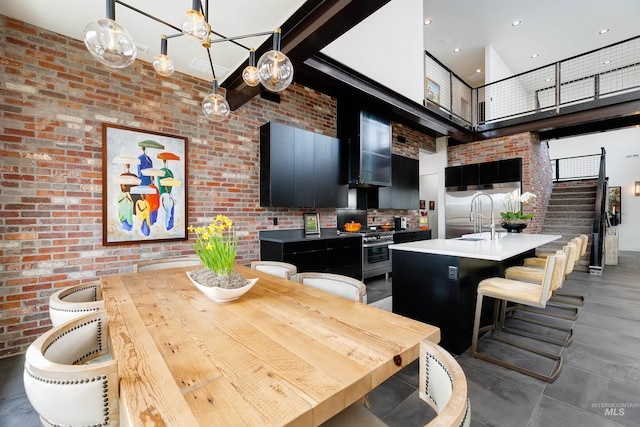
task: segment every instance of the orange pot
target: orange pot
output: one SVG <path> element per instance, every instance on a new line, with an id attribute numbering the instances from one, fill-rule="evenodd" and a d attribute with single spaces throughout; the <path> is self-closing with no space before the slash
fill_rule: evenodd
<path id="1" fill-rule="evenodd" d="M 347 232 L 355 232 L 360 231 L 361 227 L 361 225 L 362 224 L 351 221 L 353 222 L 347 223 L 345 223 L 344 227 Z"/>

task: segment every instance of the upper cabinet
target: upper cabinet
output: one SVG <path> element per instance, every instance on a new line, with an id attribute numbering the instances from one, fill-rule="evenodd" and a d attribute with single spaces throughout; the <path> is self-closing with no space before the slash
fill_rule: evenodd
<path id="1" fill-rule="evenodd" d="M 522 158 L 503 159 L 496 161 L 455 166 L 445 168 L 445 187 L 453 187 L 483 185 L 511 182 L 518 182 L 522 180 Z"/>
<path id="2" fill-rule="evenodd" d="M 419 209 L 419 160 L 397 155 L 392 155 L 392 185 L 387 187 L 352 188 L 350 192 L 352 204 L 349 206 L 352 208 L 365 209 Z"/>
<path id="3" fill-rule="evenodd" d="M 260 127 L 260 205 L 276 207 L 347 207 L 348 184 L 341 179 L 340 164 L 340 143 L 338 139 L 278 123 L 270 122 Z"/>
<path id="4" fill-rule="evenodd" d="M 338 106 L 338 134 L 340 138 L 346 145 L 349 160 L 348 165 L 348 181 L 350 185 L 365 186 L 390 186 L 392 181 L 391 160 L 391 138 L 392 130 L 390 121 L 372 113 L 361 110 L 344 102 L 340 102 Z"/>
<path id="5" fill-rule="evenodd" d="M 392 186 L 388 187 L 382 187 L 378 189 L 378 209 L 419 209 L 419 160 L 409 158 L 393 154 L 392 159 Z"/>

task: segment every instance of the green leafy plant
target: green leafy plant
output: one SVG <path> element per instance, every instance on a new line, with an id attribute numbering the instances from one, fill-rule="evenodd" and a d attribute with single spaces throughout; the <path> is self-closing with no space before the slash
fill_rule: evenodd
<path id="1" fill-rule="evenodd" d="M 517 190 L 507 194 L 504 199 L 505 212 L 501 212 L 500 214 L 502 218 L 508 221 L 513 220 L 528 220 L 533 218 L 533 213 L 527 214 L 523 214 L 522 209 L 523 205 L 528 205 L 529 201 L 537 197 L 534 193 L 526 192 L 519 196 Z"/>
<path id="2" fill-rule="evenodd" d="M 219 275 L 223 275 L 230 276 L 232 272 L 238 245 L 238 239 L 235 233 L 233 223 L 227 216 L 221 215 L 217 215 L 213 221 L 208 225 L 199 227 L 189 226 L 188 230 L 196 233 L 196 241 L 194 244 L 194 250 L 205 267 L 210 270 Z"/>

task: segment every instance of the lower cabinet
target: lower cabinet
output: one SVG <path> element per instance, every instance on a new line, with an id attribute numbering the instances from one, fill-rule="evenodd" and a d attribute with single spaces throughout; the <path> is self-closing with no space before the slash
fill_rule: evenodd
<path id="1" fill-rule="evenodd" d="M 324 239 L 287 242 L 260 241 L 260 260 L 283 261 L 296 265 L 299 272 L 325 272 L 349 276 L 360 280 L 362 276 L 362 238 L 358 236 L 333 239 Z"/>
<path id="2" fill-rule="evenodd" d="M 427 240 L 431 239 L 432 230 L 414 230 L 410 231 L 394 232 L 394 244 L 398 244 L 403 243 L 423 240 Z"/>

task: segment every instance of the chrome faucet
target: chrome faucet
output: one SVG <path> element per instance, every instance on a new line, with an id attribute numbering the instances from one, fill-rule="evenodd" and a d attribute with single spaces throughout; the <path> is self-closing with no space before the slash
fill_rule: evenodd
<path id="1" fill-rule="evenodd" d="M 494 207 L 494 203 L 493 199 L 490 194 L 484 192 L 480 192 L 475 195 L 471 201 L 470 216 L 470 221 L 474 223 L 474 233 L 481 232 L 483 227 L 482 220 L 487 218 L 483 216 L 482 207 L 482 202 L 480 198 L 482 196 L 488 197 L 491 203 L 491 221 L 489 225 L 490 229 L 490 239 L 495 241 L 496 237 L 495 228 Z M 476 207 L 478 208 L 478 212 L 476 214 L 476 218 L 474 218 L 474 212 Z"/>

